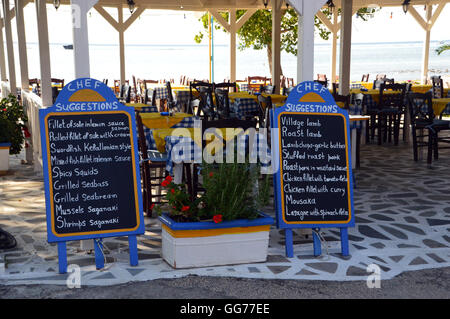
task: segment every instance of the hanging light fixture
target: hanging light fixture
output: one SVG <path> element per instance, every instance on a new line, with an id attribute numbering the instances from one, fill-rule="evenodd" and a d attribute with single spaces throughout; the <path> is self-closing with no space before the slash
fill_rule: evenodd
<path id="1" fill-rule="evenodd" d="M 131 15 L 134 12 L 135 8 L 135 2 L 132 0 L 127 0 L 128 5 Z"/>
<path id="2" fill-rule="evenodd" d="M 334 12 L 335 6 L 333 2 L 333 0 L 328 0 L 327 2 L 328 8 L 331 14 L 335 13 Z"/>
<path id="3" fill-rule="evenodd" d="M 267 8 L 268 4 L 268 0 L 263 0 L 264 7 Z"/>
<path id="4" fill-rule="evenodd" d="M 60 7 L 60 0 L 54 0 L 53 3 L 56 10 Z"/>
<path id="5" fill-rule="evenodd" d="M 403 4 L 402 2 L 402 7 L 405 14 L 407 13 L 410 3 L 410 0 L 404 0 Z"/>

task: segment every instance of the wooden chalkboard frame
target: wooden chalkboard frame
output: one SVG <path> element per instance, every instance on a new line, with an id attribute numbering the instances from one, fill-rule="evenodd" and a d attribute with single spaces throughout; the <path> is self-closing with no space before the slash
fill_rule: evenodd
<path id="1" fill-rule="evenodd" d="M 103 268 L 104 259 L 102 247 L 102 238 L 128 236 L 130 248 L 130 263 L 134 266 L 138 264 L 136 235 L 145 234 L 145 226 L 143 220 L 141 185 L 135 116 L 134 110 L 121 104 L 117 99 L 111 89 L 100 81 L 89 78 L 81 78 L 68 83 L 59 94 L 53 106 L 48 108 L 39 110 L 39 117 L 45 191 L 47 226 L 47 237 L 49 242 L 58 242 L 58 248 L 60 273 L 65 273 L 67 268 L 66 241 L 93 239 L 96 256 L 97 269 Z M 122 114 L 126 116 L 129 125 L 132 160 L 132 174 L 134 188 L 132 192 L 134 196 L 136 219 L 136 225 L 130 228 L 93 231 L 77 233 L 58 234 L 54 229 L 54 221 L 52 191 L 52 183 L 50 156 L 49 133 L 47 122 L 48 117 L 61 116 L 94 115 Z"/>
<path id="2" fill-rule="evenodd" d="M 313 228 L 314 255 L 321 255 L 320 239 L 317 233 L 321 228 L 339 228 L 341 232 L 341 251 L 344 256 L 349 255 L 348 246 L 348 227 L 353 227 L 355 223 L 354 218 L 353 195 L 353 176 L 351 160 L 350 139 L 350 129 L 348 112 L 337 106 L 329 90 L 316 82 L 309 81 L 300 83 L 291 92 L 283 106 L 273 109 L 271 113 L 272 163 L 275 163 L 276 169 L 274 175 L 275 204 L 277 216 L 276 220 L 278 228 L 285 229 L 286 239 L 286 256 L 293 257 L 293 237 L 292 229 L 297 228 Z M 286 221 L 284 212 L 282 184 L 282 172 L 280 144 L 281 139 L 280 128 L 280 119 L 283 114 L 298 114 L 328 116 L 341 116 L 344 122 L 346 152 L 347 174 L 347 191 L 349 214 L 349 218 L 345 221 L 330 221 L 316 222 L 300 221 L 292 222 Z"/>

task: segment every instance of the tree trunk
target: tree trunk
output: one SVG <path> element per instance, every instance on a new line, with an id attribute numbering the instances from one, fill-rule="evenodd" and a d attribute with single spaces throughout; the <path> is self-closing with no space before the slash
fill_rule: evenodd
<path id="1" fill-rule="evenodd" d="M 273 78 L 272 69 L 272 49 L 271 45 L 267 45 L 267 55 L 269 66 L 271 77 L 272 78 Z M 280 74 L 282 77 L 283 73 L 282 68 L 280 64 Z M 273 82 L 272 85 L 276 85 L 277 82 L 271 81 Z"/>

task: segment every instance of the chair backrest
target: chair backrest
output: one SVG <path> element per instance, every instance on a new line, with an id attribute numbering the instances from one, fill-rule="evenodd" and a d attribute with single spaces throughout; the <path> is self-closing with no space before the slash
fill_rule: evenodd
<path id="1" fill-rule="evenodd" d="M 385 79 L 376 79 L 378 80 L 374 80 L 373 87 L 373 89 L 380 89 L 381 84 L 384 84 L 385 83 Z"/>
<path id="2" fill-rule="evenodd" d="M 386 79 L 386 74 L 377 74 L 376 76 L 376 80 L 382 80 Z"/>
<path id="3" fill-rule="evenodd" d="M 201 116 L 201 113 L 203 113 L 203 117 L 214 117 L 215 115 L 215 106 L 213 101 L 212 90 L 212 84 L 209 86 L 202 86 L 198 87 L 198 89 L 200 100 L 197 112 L 197 116 Z"/>
<path id="4" fill-rule="evenodd" d="M 273 108 L 272 101 L 271 97 L 269 96 L 258 95 L 257 99 L 259 108 L 259 127 L 262 128 L 268 128 L 270 127 L 269 118 L 269 111 Z"/>
<path id="5" fill-rule="evenodd" d="M 61 87 L 62 88 L 64 87 L 64 83 L 65 83 L 64 79 L 52 78 L 51 79 L 52 84 L 59 84 Z"/>
<path id="6" fill-rule="evenodd" d="M 314 82 L 316 82 L 324 86 L 324 87 L 328 87 L 328 81 L 314 80 Z"/>
<path id="7" fill-rule="evenodd" d="M 190 92 L 190 101 L 193 101 L 195 97 L 193 93 L 194 92 L 200 93 L 200 88 L 202 87 L 206 87 L 211 89 L 212 91 L 213 89 L 213 85 L 209 83 L 202 81 L 193 80 L 189 82 Z"/>
<path id="8" fill-rule="evenodd" d="M 361 82 L 368 82 L 369 80 L 369 74 L 363 74 L 362 77 Z"/>
<path id="9" fill-rule="evenodd" d="M 108 79 L 103 79 L 103 83 L 106 85 L 108 85 Z"/>
<path id="10" fill-rule="evenodd" d="M 363 106 L 364 94 L 362 93 L 356 93 L 358 94 L 353 94 L 351 97 L 351 104 L 358 106 L 362 108 Z"/>
<path id="11" fill-rule="evenodd" d="M 410 113 L 411 123 L 414 129 L 416 123 L 419 121 L 423 124 L 431 124 L 435 116 L 432 105 L 432 92 L 420 93 L 414 93 L 412 92 L 407 95 L 408 108 Z"/>
<path id="12" fill-rule="evenodd" d="M 334 96 L 338 94 L 339 84 L 340 83 L 332 83 L 332 95 Z"/>
<path id="13" fill-rule="evenodd" d="M 172 91 L 171 86 L 171 82 L 169 81 L 168 80 L 165 84 L 166 88 L 168 92 L 168 102 L 174 102 L 173 94 Z"/>
<path id="14" fill-rule="evenodd" d="M 236 82 L 232 82 L 232 83 L 224 81 L 225 82 L 219 83 L 213 83 L 213 87 L 214 91 L 217 89 L 226 89 L 229 93 L 230 91 L 231 88 L 233 90 L 230 92 L 236 92 L 237 90 L 237 86 Z"/>
<path id="15" fill-rule="evenodd" d="M 350 103 L 351 95 L 342 95 L 336 94 L 334 97 L 335 102 L 342 108 L 348 110 L 350 105 Z M 343 106 L 340 105 L 343 103 Z"/>
<path id="16" fill-rule="evenodd" d="M 380 87 L 379 100 L 379 105 L 378 103 L 379 108 L 393 108 L 391 107 L 403 109 L 406 106 L 404 105 L 406 90 L 406 84 L 390 84 L 382 83 Z M 399 93 L 389 94 L 384 94 L 385 90 L 399 91 Z"/>
<path id="17" fill-rule="evenodd" d="M 145 92 L 143 103 L 145 104 L 149 104 L 150 101 L 152 106 L 156 106 L 156 90 L 150 89 L 146 89 Z"/>
<path id="18" fill-rule="evenodd" d="M 282 95 L 288 96 L 295 87 L 293 86 L 289 87 L 287 87 L 283 88 Z"/>
<path id="19" fill-rule="evenodd" d="M 270 85 L 262 86 L 261 84 L 260 89 L 260 93 L 270 94 L 274 94 L 275 92 L 276 86 L 274 85 Z"/>
<path id="20" fill-rule="evenodd" d="M 225 118 L 225 119 L 230 117 L 230 105 L 229 101 L 228 90 L 224 89 L 218 89 L 217 87 L 214 91 L 216 100 L 216 106 L 217 112 L 220 118 Z"/>
<path id="21" fill-rule="evenodd" d="M 248 87 L 248 91 L 250 91 L 259 92 L 259 91 L 261 84 L 264 86 L 267 84 L 268 80 L 268 78 L 264 76 L 248 76 L 247 79 Z"/>
<path id="22" fill-rule="evenodd" d="M 443 79 L 439 76 L 433 76 L 431 77 L 432 85 L 432 98 L 438 99 L 439 98 L 444 98 L 443 81 Z"/>
<path id="23" fill-rule="evenodd" d="M 127 84 L 123 85 L 122 85 L 121 89 L 121 93 L 120 97 L 124 100 L 125 103 L 130 103 L 131 101 L 131 86 L 130 86 Z"/>

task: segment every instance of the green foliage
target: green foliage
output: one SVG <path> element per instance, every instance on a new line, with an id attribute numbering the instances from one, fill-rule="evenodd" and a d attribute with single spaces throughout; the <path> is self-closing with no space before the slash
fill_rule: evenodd
<path id="1" fill-rule="evenodd" d="M 442 44 L 442 45 L 438 47 L 435 51 L 438 55 L 439 55 L 445 51 L 450 50 L 450 44 Z"/>
<path id="2" fill-rule="evenodd" d="M 22 107 L 19 103 L 14 95 L 10 94 L 7 98 L 3 98 L 0 102 L 0 143 L 11 143 L 10 154 L 17 154 L 21 151 L 24 140 L 23 130 L 27 129 L 24 124 L 27 120 Z"/>
<path id="3" fill-rule="evenodd" d="M 173 184 L 171 177 L 166 178 L 162 185 L 167 188 L 167 195 L 169 214 L 171 218 L 178 222 L 188 222 L 206 220 L 213 220 L 216 222 L 227 221 L 239 219 L 254 219 L 258 217 L 258 212 L 262 207 L 267 205 L 269 200 L 270 184 L 270 177 L 268 174 L 259 185 L 259 191 L 256 190 L 260 168 L 258 164 L 251 164 L 247 161 L 243 163 L 217 163 L 209 164 L 203 161 L 202 170 L 203 187 L 206 191 L 202 196 L 192 200 L 183 185 Z M 163 208 L 159 206 L 154 209 L 161 215 Z"/>

